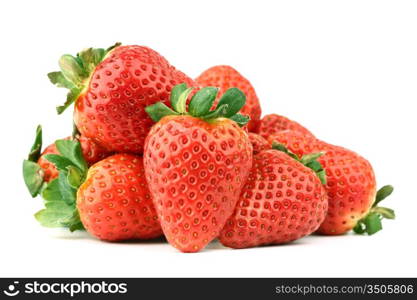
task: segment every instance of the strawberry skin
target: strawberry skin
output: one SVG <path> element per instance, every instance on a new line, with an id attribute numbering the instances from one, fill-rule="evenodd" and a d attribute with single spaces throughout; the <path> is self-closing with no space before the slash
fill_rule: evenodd
<path id="1" fill-rule="evenodd" d="M 313 152 L 323 151 L 326 154 L 318 159 L 326 171 L 327 181 L 326 188 L 329 199 L 329 207 L 327 216 L 317 232 L 328 235 L 338 235 L 349 231 L 354 228 L 358 221 L 368 214 L 375 200 L 376 190 L 376 182 L 374 173 L 371 164 L 364 158 L 350 150 L 340 147 L 328 144 L 311 137 L 292 131 L 285 131 L 271 136 L 270 135 L 269 142 L 276 141 L 284 145 L 298 156 Z"/>
<path id="2" fill-rule="evenodd" d="M 315 137 L 310 131 L 300 124 L 283 116 L 275 114 L 270 114 L 264 116 L 260 122 L 259 127 L 257 133 L 267 139 L 271 135 L 278 133 L 282 131 L 289 130 L 296 131 L 308 136 Z"/>
<path id="3" fill-rule="evenodd" d="M 196 252 L 202 249 L 212 240 L 217 237 L 227 219 L 232 213 L 238 199 L 242 187 L 248 175 L 252 160 L 252 148 L 246 133 L 235 123 L 228 119 L 217 119 L 212 124 L 191 116 L 167 116 L 157 123 L 151 130 L 147 138 L 145 145 L 144 161 L 147 179 L 165 236 L 172 245 L 183 252 Z"/>
<path id="4" fill-rule="evenodd" d="M 252 145 L 253 149 L 253 153 L 254 155 L 259 153 L 264 150 L 270 149 L 271 147 L 271 145 L 266 139 L 259 135 L 255 133 L 250 132 L 249 134 L 248 132 L 249 139 Z"/>
<path id="5" fill-rule="evenodd" d="M 219 95 L 221 95 L 228 89 L 234 87 L 239 88 L 245 94 L 247 99 L 244 107 L 242 108 L 241 113 L 245 115 L 249 115 L 251 119 L 247 125 L 249 130 L 254 132 L 256 129 L 261 116 L 261 108 L 259 100 L 253 87 L 249 81 L 236 70 L 230 66 L 224 65 L 218 65 L 220 66 L 215 66 L 208 69 L 201 74 L 195 79 L 196 83 L 202 86 L 214 86 L 220 88 L 220 92 Z"/>
<path id="6" fill-rule="evenodd" d="M 110 241 L 116 241 L 136 239 L 150 239 L 160 236 L 162 233 L 158 220 L 146 182 L 142 157 L 126 154 L 117 154 L 104 159 L 97 163 L 89 169 L 86 180 L 79 188 L 77 194 L 77 207 L 82 223 L 87 231 L 94 236 L 100 239 Z"/>
<path id="7" fill-rule="evenodd" d="M 253 165 L 234 212 L 228 220 L 219 237 L 221 243 L 225 246 L 233 248 L 244 248 L 264 245 L 288 243 L 316 231 L 325 218 L 327 210 L 327 196 L 324 188 L 319 179 L 313 171 L 284 153 L 276 150 L 265 150 L 254 156 Z"/>
<path id="8" fill-rule="evenodd" d="M 90 166 L 111 154 L 106 150 L 97 144 L 91 139 L 82 136 L 78 139 L 80 142 L 82 151 L 84 158 L 89 166 Z M 40 165 L 44 172 L 44 181 L 49 182 L 54 179 L 57 178 L 59 173 L 54 164 L 53 164 L 44 158 L 46 154 L 58 154 L 58 152 L 55 143 L 45 148 L 37 162 Z M 66 140 L 70 140 L 70 137 L 67 137 Z"/>

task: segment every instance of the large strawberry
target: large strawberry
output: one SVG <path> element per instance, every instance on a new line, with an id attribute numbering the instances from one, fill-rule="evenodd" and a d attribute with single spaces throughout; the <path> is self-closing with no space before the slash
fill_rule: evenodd
<path id="1" fill-rule="evenodd" d="M 57 108 L 59 114 L 75 101 L 74 121 L 81 134 L 92 139 L 109 151 L 118 152 L 142 153 L 145 138 L 153 123 L 145 111 L 146 106 L 161 101 L 168 104 L 169 93 L 175 84 L 182 83 L 193 84 L 192 80 L 169 64 L 167 60 L 154 50 L 141 46 L 121 46 L 117 44 L 107 50 L 90 48 L 79 53 L 75 57 L 70 55 L 63 55 L 59 62 L 61 71 L 47 74 L 51 81 L 59 87 L 65 87 L 70 90 L 65 104 Z"/>
<path id="2" fill-rule="evenodd" d="M 24 161 L 23 167 L 24 179 L 28 189 L 32 196 L 34 197 L 38 194 L 43 183 L 47 183 L 58 177 L 59 173 L 54 164 L 47 160 L 45 156 L 49 154 L 59 154 L 55 144 L 54 143 L 46 147 L 42 153 L 40 153 L 42 146 L 42 127 L 39 125 L 36 132 L 36 140 L 30 152 L 28 159 Z M 64 140 L 76 139 L 80 142 L 83 156 L 89 166 L 102 159 L 110 155 L 108 151 L 98 145 L 91 139 L 79 135 L 74 133 L 75 137 L 68 137 Z"/>
<path id="3" fill-rule="evenodd" d="M 146 176 L 162 228 L 167 239 L 173 246 L 184 252 L 195 252 L 201 250 L 212 240 L 216 238 L 234 209 L 243 185 L 247 178 L 252 162 L 252 147 L 245 131 L 238 127 L 247 123 L 247 118 L 237 113 L 245 102 L 245 95 L 236 88 L 229 89 L 223 94 L 215 111 L 210 111 L 217 94 L 217 89 L 210 87 L 203 88 L 194 95 L 189 104 L 189 112 L 186 111 L 186 101 L 191 90 L 183 84 L 175 87 L 171 95 L 172 110 L 163 104 L 158 103 L 147 108 L 148 113 L 158 123 L 152 127 L 145 144 L 144 161 Z"/>
<path id="4" fill-rule="evenodd" d="M 135 239 L 146 239 L 156 237 L 162 233 L 145 179 L 142 157 L 129 154 L 117 154 L 106 158 L 95 164 L 88 171 L 88 166 L 82 155 L 81 146 L 78 140 L 57 140 L 56 145 L 59 154 L 49 154 L 44 157 L 55 165 L 59 172 L 59 176 L 44 186 L 41 193 L 45 201 L 45 207 L 35 215 L 38 221 L 46 227 L 67 227 L 72 231 L 85 228 L 91 234 L 100 239 L 111 241 L 115 241 Z"/>
<path id="5" fill-rule="evenodd" d="M 233 215 L 229 218 L 219 237 L 221 243 L 226 246 L 234 248 L 244 248 L 262 245 L 279 244 L 290 242 L 316 231 L 325 218 L 328 205 L 326 192 L 322 184 L 325 180 L 323 169 L 316 160 L 322 153 L 306 155 L 300 159 L 279 145 L 275 145 L 273 150 L 265 150 L 254 156 L 253 165 L 247 181 L 243 189 Z"/>
<path id="6" fill-rule="evenodd" d="M 283 116 L 275 114 L 270 114 L 264 116 L 260 122 L 257 132 L 259 134 L 265 138 L 267 138 L 271 135 L 281 132 L 281 131 L 290 130 L 299 132 L 305 135 L 314 136 L 309 130 L 297 122 L 289 119 Z"/>
<path id="7" fill-rule="evenodd" d="M 381 218 L 393 219 L 395 217 L 393 209 L 377 206 L 381 201 L 392 193 L 393 189 L 391 186 L 385 186 L 377 192 L 375 176 L 371 164 L 364 158 L 352 151 L 342 147 L 331 145 L 306 135 L 292 131 L 284 131 L 269 137 L 270 142 L 278 142 L 283 144 L 293 152 L 300 156 L 312 152 L 321 151 L 326 154 L 318 159 L 325 169 L 327 177 L 326 189 L 328 193 L 329 201 L 329 208 L 327 216 L 325 220 L 319 228 L 318 232 L 323 234 L 332 235 L 342 234 L 353 229 L 357 233 L 367 233 L 371 235 L 382 229 Z"/>
<path id="8" fill-rule="evenodd" d="M 219 97 L 228 89 L 234 87 L 239 88 L 246 96 L 246 103 L 242 109 L 241 113 L 249 116 L 251 119 L 248 124 L 249 131 L 255 131 L 258 125 L 259 120 L 261 116 L 261 108 L 259 100 L 253 87 L 249 81 L 236 70 L 230 66 L 224 65 L 215 66 L 208 69 L 201 74 L 196 79 L 196 83 L 202 86 L 213 86 L 221 88 L 220 89 Z"/>

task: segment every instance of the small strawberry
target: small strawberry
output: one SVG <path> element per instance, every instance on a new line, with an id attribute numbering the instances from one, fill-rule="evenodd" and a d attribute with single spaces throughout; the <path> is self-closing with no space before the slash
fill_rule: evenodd
<path id="1" fill-rule="evenodd" d="M 252 145 L 253 149 L 253 153 L 254 155 L 259 153 L 264 150 L 271 149 L 271 146 L 266 139 L 259 135 L 255 133 L 250 132 L 249 134 L 248 132 L 249 139 Z"/>
<path id="2" fill-rule="evenodd" d="M 364 158 L 352 151 L 344 148 L 328 144 L 311 137 L 292 131 L 286 131 L 270 136 L 269 141 L 274 141 L 282 144 L 299 156 L 313 152 L 321 151 L 326 154 L 317 159 L 323 166 L 326 171 L 327 181 L 326 188 L 329 199 L 329 208 L 327 216 L 317 232 L 328 235 L 335 235 L 345 233 L 353 229 L 357 233 L 367 233 L 371 235 L 382 229 L 381 218 L 393 219 L 395 215 L 392 209 L 377 206 L 377 204 L 392 193 L 393 189 L 391 186 L 385 186 L 377 192 L 375 176 L 371 164 Z"/>
<path id="3" fill-rule="evenodd" d="M 32 197 L 36 196 L 40 193 L 44 183 L 48 183 L 58 177 L 59 173 L 54 164 L 49 161 L 45 158 L 48 154 L 59 154 L 55 143 L 47 146 L 41 154 L 42 144 L 42 127 L 39 125 L 36 132 L 36 138 L 29 154 L 28 159 L 24 160 L 23 167 L 23 174 L 25 183 Z M 107 150 L 98 145 L 92 140 L 83 136 L 75 138 L 80 141 L 83 157 L 89 166 L 102 159 L 110 155 Z M 68 137 L 63 140 L 69 140 L 73 137 Z"/>
<path id="4" fill-rule="evenodd" d="M 80 142 L 76 140 L 57 140 L 56 145 L 59 154 L 49 154 L 44 157 L 55 165 L 59 172 L 59 176 L 47 184 L 42 190 L 41 194 L 45 201 L 45 209 L 38 212 L 35 216 L 40 223 L 47 227 L 66 227 L 73 231 L 85 228 L 92 235 L 100 239 L 110 241 L 117 241 L 135 239 L 147 239 L 160 236 L 162 233 L 145 179 L 142 157 L 126 154 L 117 154 L 106 158 L 93 165 L 89 170 L 87 164 L 82 155 Z"/>
<path id="5" fill-rule="evenodd" d="M 270 114 L 264 116 L 260 122 L 257 132 L 259 134 L 265 138 L 268 138 L 269 136 L 282 131 L 289 130 L 300 132 L 300 133 L 314 137 L 314 135 L 307 129 L 298 123 L 283 116 L 275 114 Z"/>
<path id="6" fill-rule="evenodd" d="M 213 111 L 209 111 L 216 98 L 218 89 L 211 87 L 202 88 L 192 98 L 188 106 L 190 112 L 186 112 L 186 101 L 191 90 L 183 84 L 175 87 L 171 95 L 172 110 L 160 102 L 146 108 L 147 112 L 157 124 L 153 126 L 145 142 L 144 163 L 147 180 L 164 234 L 171 245 L 184 252 L 197 252 L 218 236 L 226 221 L 233 211 L 243 185 L 247 178 L 252 161 L 252 147 L 246 133 L 238 125 L 245 125 L 249 119 L 237 113 L 245 102 L 245 96 L 240 90 L 233 88 L 226 91 L 220 99 L 217 108 Z"/>
<path id="7" fill-rule="evenodd" d="M 99 161 L 110 155 L 110 153 L 106 150 L 94 142 L 92 139 L 82 136 L 77 138 L 80 142 L 82 150 L 83 156 L 89 166 L 90 166 Z M 54 179 L 57 178 L 59 173 L 54 164 L 45 159 L 45 155 L 50 154 L 59 154 L 57 149 L 55 143 L 45 148 L 37 162 L 40 165 L 44 172 L 44 181 L 49 182 Z M 67 140 L 71 140 L 71 136 L 64 139 Z"/>
<path id="8" fill-rule="evenodd" d="M 160 101 L 167 103 L 171 89 L 176 84 L 185 82 L 192 85 L 192 80 L 169 64 L 167 60 L 154 50 L 141 46 L 121 46 L 117 44 L 107 50 L 90 48 L 78 53 L 77 56 L 63 55 L 59 62 L 61 71 L 47 74 L 51 81 L 59 87 L 64 87 L 70 90 L 64 105 L 57 108 L 58 113 L 62 113 L 71 103 L 75 102 L 74 121 L 82 135 L 92 139 L 107 150 L 113 152 L 127 152 L 139 154 L 143 152 L 143 146 L 146 135 L 153 123 L 145 111 L 146 106 Z"/>
<path id="9" fill-rule="evenodd" d="M 228 89 L 234 87 L 239 88 L 246 96 L 246 103 L 241 111 L 242 114 L 249 115 L 250 119 L 248 126 L 249 131 L 255 132 L 256 129 L 261 116 L 261 108 L 259 100 L 253 87 L 250 82 L 231 66 L 222 65 L 209 68 L 196 78 L 196 83 L 202 86 L 214 86 L 220 88 L 219 97 Z M 217 104 L 218 101 L 214 103 Z"/>
<path id="10" fill-rule="evenodd" d="M 316 231 L 325 218 L 328 206 L 326 192 L 322 184 L 325 180 L 323 169 L 316 160 L 322 153 L 305 155 L 300 159 L 280 145 L 274 145 L 272 150 L 265 150 L 254 156 L 253 165 L 234 212 L 228 220 L 219 237 L 221 243 L 225 246 L 236 248 L 244 248 L 264 245 L 288 243 Z"/>

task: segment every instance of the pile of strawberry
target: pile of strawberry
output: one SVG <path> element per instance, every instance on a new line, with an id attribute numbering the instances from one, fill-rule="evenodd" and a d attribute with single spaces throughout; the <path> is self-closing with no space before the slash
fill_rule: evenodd
<path id="1" fill-rule="evenodd" d="M 74 123 L 72 136 L 59 140 L 42 150 L 42 129 L 38 127 L 35 141 L 28 157 L 23 164 L 24 180 L 32 196 L 42 195 L 46 207 L 34 215 L 41 224 L 48 227 L 66 227 L 72 231 L 84 229 L 101 240 L 112 241 L 155 238 L 163 234 L 171 245 L 184 252 L 197 252 L 216 238 L 227 247 L 240 248 L 287 243 L 316 232 L 327 235 L 340 235 L 353 229 L 356 233 L 373 234 L 382 229 L 381 218 L 394 219 L 394 210 L 378 206 L 379 202 L 392 193 L 393 188 L 387 185 L 377 192 L 374 172 L 369 162 L 353 151 L 321 141 L 303 126 L 280 115 L 272 114 L 261 117 L 261 107 L 254 89 L 247 79 L 230 66 L 211 67 L 194 80 L 175 68 L 163 57 L 152 49 L 141 46 L 123 46 L 117 44 L 107 49 L 89 48 L 73 56 L 64 54 L 59 61 L 60 71 L 49 73 L 48 77 L 55 85 L 69 90 L 65 104 L 56 108 L 59 114 L 74 103 Z"/>

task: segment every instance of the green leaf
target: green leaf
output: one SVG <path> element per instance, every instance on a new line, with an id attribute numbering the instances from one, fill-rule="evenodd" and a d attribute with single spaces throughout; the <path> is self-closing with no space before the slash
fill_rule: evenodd
<path id="1" fill-rule="evenodd" d="M 24 160 L 23 165 L 23 175 L 25 184 L 32 197 L 36 197 L 40 191 L 43 183 L 43 179 L 44 173 L 41 167 L 35 162 L 28 160 Z"/>
<path id="2" fill-rule="evenodd" d="M 67 205 L 71 205 L 75 204 L 76 200 L 76 195 L 77 189 L 73 188 L 69 183 L 67 179 L 67 174 L 64 173 L 66 172 L 60 172 L 59 175 L 58 180 L 60 193 L 63 200 Z"/>
<path id="3" fill-rule="evenodd" d="M 249 116 L 242 115 L 238 113 L 230 117 L 230 119 L 236 122 L 241 127 L 245 125 L 249 122 L 250 118 Z"/>
<path id="4" fill-rule="evenodd" d="M 316 160 L 324 154 L 323 152 L 316 152 L 318 153 L 314 153 L 303 155 L 302 159 L 301 157 L 301 162 L 305 165 L 309 164 L 310 163 L 315 162 L 319 163 Z"/>
<path id="5" fill-rule="evenodd" d="M 69 160 L 83 172 L 87 172 L 88 166 L 83 156 L 81 146 L 79 141 L 77 140 L 56 140 L 55 144 L 58 150 L 62 156 Z"/>
<path id="6" fill-rule="evenodd" d="M 41 125 L 38 125 L 36 130 L 36 134 L 34 143 L 31 148 L 28 156 L 28 160 L 31 161 L 35 162 L 38 161 L 39 158 L 41 153 L 42 143 L 42 129 Z"/>
<path id="7" fill-rule="evenodd" d="M 361 234 L 365 233 L 366 229 L 365 224 L 361 221 L 359 221 L 355 226 L 353 229 L 354 232 L 358 234 Z"/>
<path id="8" fill-rule="evenodd" d="M 216 98 L 218 90 L 218 88 L 212 87 L 204 87 L 195 94 L 192 98 L 189 105 L 189 114 L 195 117 L 198 117 L 206 115 L 210 110 Z"/>
<path id="9" fill-rule="evenodd" d="M 68 189 L 68 186 L 62 188 L 62 184 L 65 183 L 65 174 L 61 171 L 60 177 L 50 182 L 42 192 L 42 195 L 45 201 L 45 208 L 35 214 L 35 218 L 44 226 L 49 227 L 64 227 L 68 228 L 72 231 L 80 229 L 83 229 L 78 213 L 75 200 L 69 202 L 68 196 L 66 196 L 64 190 Z M 73 188 L 74 198 L 77 191 Z"/>
<path id="10" fill-rule="evenodd" d="M 59 182 L 58 177 L 47 184 L 46 188 L 42 191 L 42 197 L 46 202 L 53 201 L 63 201 L 61 193 L 59 189 Z"/>
<path id="11" fill-rule="evenodd" d="M 175 111 L 181 114 L 185 114 L 186 112 L 186 106 L 187 100 L 189 95 L 193 89 L 192 87 L 191 87 L 182 92 L 178 98 L 178 100 L 175 104 L 175 107 L 172 103 L 172 105 Z"/>
<path id="12" fill-rule="evenodd" d="M 70 186 L 75 189 L 79 189 L 78 188 L 81 184 L 83 181 L 83 175 L 78 168 L 71 166 L 68 167 L 67 181 Z"/>
<path id="13" fill-rule="evenodd" d="M 75 87 L 68 92 L 66 101 L 63 105 L 56 107 L 57 113 L 60 114 L 64 112 L 75 100 L 77 100 L 81 92 L 81 89 Z"/>
<path id="14" fill-rule="evenodd" d="M 45 157 L 45 159 L 54 164 L 57 169 L 61 171 L 66 171 L 68 166 L 74 165 L 70 160 L 60 155 L 54 154 L 47 154 L 43 157 Z"/>
<path id="15" fill-rule="evenodd" d="M 51 72 L 47 74 L 48 77 L 53 84 L 57 86 L 57 87 L 70 89 L 70 90 L 76 87 L 74 84 L 65 78 L 62 72 L 58 71 L 59 72 Z"/>
<path id="16" fill-rule="evenodd" d="M 378 190 L 376 197 L 376 199 L 373 205 L 373 207 L 375 207 L 383 200 L 392 194 L 394 189 L 393 186 L 389 185 L 387 185 Z"/>
<path id="17" fill-rule="evenodd" d="M 201 117 L 205 120 L 208 121 L 209 121 L 222 117 L 224 117 L 227 112 L 228 106 L 227 104 L 223 104 L 225 105 L 217 106 L 217 108 L 213 111 L 211 111 L 207 114 Z"/>
<path id="18" fill-rule="evenodd" d="M 388 219 L 395 219 L 395 214 L 394 210 L 389 208 L 383 207 L 376 207 L 372 209 L 372 212 L 374 212 L 380 215 L 381 215 L 381 217 Z"/>
<path id="19" fill-rule="evenodd" d="M 237 88 L 230 88 L 224 93 L 219 101 L 218 106 L 219 107 L 226 104 L 228 105 L 227 111 L 224 115 L 224 117 L 228 118 L 234 115 L 239 112 L 241 108 L 245 105 L 246 99 L 246 97 L 244 93 Z"/>
<path id="20" fill-rule="evenodd" d="M 295 154 L 290 151 L 282 144 L 275 142 L 273 142 L 272 147 L 272 149 L 280 151 L 285 153 L 294 159 L 300 162 L 300 158 Z"/>
<path id="21" fill-rule="evenodd" d="M 161 119 L 166 116 L 173 115 L 179 115 L 179 114 L 161 102 L 158 102 L 154 104 L 146 107 L 145 110 L 151 118 L 153 121 L 157 122 Z"/>
<path id="22" fill-rule="evenodd" d="M 84 79 L 87 78 L 89 74 L 87 72 L 84 68 L 80 59 L 71 55 L 66 54 L 60 57 L 59 64 L 60 68 L 63 75 L 67 80 L 71 82 L 76 86 L 81 86 Z"/>
<path id="23" fill-rule="evenodd" d="M 119 42 L 116 42 L 115 44 L 111 46 L 106 49 L 106 54 L 107 54 L 114 49 L 118 47 L 123 43 Z"/>
<path id="24" fill-rule="evenodd" d="M 363 221 L 365 225 L 366 229 L 366 232 L 370 235 L 372 235 L 381 230 L 382 230 L 382 223 L 379 214 L 375 213 L 371 213 L 367 215 Z"/>
<path id="25" fill-rule="evenodd" d="M 89 74 L 94 71 L 95 67 L 101 62 L 106 53 L 105 49 L 99 48 L 89 48 L 80 52 L 78 55 L 79 58 L 85 71 Z"/>
<path id="26" fill-rule="evenodd" d="M 179 107 L 178 104 L 180 97 L 181 94 L 187 90 L 187 85 L 184 83 L 180 84 L 178 84 L 173 87 L 170 96 L 170 102 L 173 109 L 173 110 L 178 111 Z"/>

